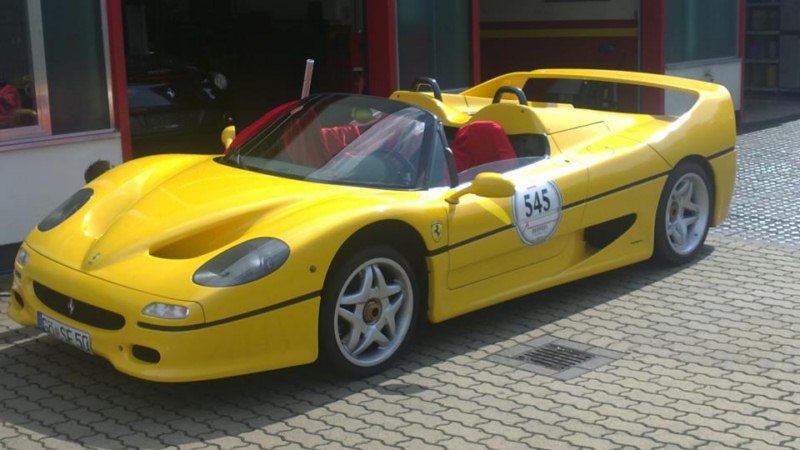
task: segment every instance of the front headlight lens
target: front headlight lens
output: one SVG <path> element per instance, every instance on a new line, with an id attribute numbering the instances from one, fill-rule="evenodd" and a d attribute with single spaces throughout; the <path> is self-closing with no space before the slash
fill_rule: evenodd
<path id="1" fill-rule="evenodd" d="M 20 247 L 16 257 L 16 261 L 21 267 L 25 267 L 29 259 L 29 255 L 28 253 L 24 248 Z"/>
<path id="2" fill-rule="evenodd" d="M 157 302 L 147 305 L 142 311 L 142 313 L 149 316 L 166 319 L 183 319 L 189 316 L 190 310 L 184 306 L 162 303 Z"/>
<path id="3" fill-rule="evenodd" d="M 228 85 L 228 81 L 227 79 L 223 74 L 219 73 L 214 73 L 213 76 L 213 80 L 214 84 L 218 89 L 223 91 L 227 89 Z"/>
<path id="4" fill-rule="evenodd" d="M 38 230 L 44 232 L 53 229 L 71 216 L 91 199 L 94 191 L 90 188 L 83 188 L 75 193 L 41 221 L 37 226 Z"/>
<path id="5" fill-rule="evenodd" d="M 271 238 L 257 238 L 242 243 L 221 253 L 207 262 L 196 271 L 193 276 L 194 283 L 209 287 L 226 287 L 240 285 L 263 277 L 275 271 L 288 259 L 290 252 L 288 245 L 279 239 Z"/>

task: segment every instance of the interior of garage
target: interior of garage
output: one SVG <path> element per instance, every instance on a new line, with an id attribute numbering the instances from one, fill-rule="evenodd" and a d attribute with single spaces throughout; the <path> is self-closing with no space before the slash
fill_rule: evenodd
<path id="1" fill-rule="evenodd" d="M 745 85 L 745 112 L 743 116 L 744 122 L 763 122 L 768 123 L 782 120 L 787 117 L 800 116 L 800 0 L 778 0 L 774 1 L 746 0 L 746 27 L 744 39 L 745 51 L 744 81 Z"/>
<path id="2" fill-rule="evenodd" d="M 617 70 L 641 70 L 640 54 L 640 5 L 638 0 L 612 0 L 601 2 L 586 2 L 578 5 L 574 2 L 553 2 L 546 0 L 508 0 L 500 7 L 492 2 L 481 2 L 481 73 L 485 79 L 513 71 L 558 67 L 575 68 L 593 68 Z M 579 80 L 529 82 L 525 89 L 528 99 L 551 102 L 566 102 L 583 107 L 627 111 L 641 110 L 642 89 L 621 84 L 601 83 L 586 83 Z"/>
<path id="3" fill-rule="evenodd" d="M 147 55 L 157 56 L 162 66 L 167 59 L 172 66 L 193 67 L 204 73 L 224 75 L 227 87 L 219 97 L 224 99 L 224 105 L 212 114 L 229 113 L 233 123 L 241 129 L 269 109 L 300 95 L 306 58 L 315 60 L 313 91 L 335 91 L 358 92 L 365 89 L 362 75 L 363 59 L 361 41 L 363 5 L 361 1 L 345 0 L 296 0 L 291 2 L 273 0 L 125 0 L 123 13 L 129 81 L 129 103 L 134 103 L 131 95 L 136 62 Z M 159 129 L 154 133 L 133 133 L 133 157 L 166 152 L 202 152 L 211 153 L 220 151 L 219 135 L 222 125 L 192 130 L 174 125 L 175 129 Z M 151 74 L 163 73 L 164 67 L 149 67 Z M 132 111 L 132 122 L 136 120 Z"/>
<path id="4" fill-rule="evenodd" d="M 312 91 L 370 92 L 367 61 L 366 16 L 371 1 L 356 0 L 123 0 L 126 47 L 126 55 L 130 61 L 143 54 L 165 55 L 209 73 L 224 73 L 228 83 L 225 109 L 240 129 L 269 109 L 299 96 L 306 58 L 316 60 Z M 476 73 L 483 80 L 511 71 L 550 67 L 593 67 L 609 69 L 659 71 L 664 68 L 648 67 L 647 57 L 653 52 L 642 53 L 645 39 L 640 0 L 615 0 L 582 3 L 578 9 L 574 2 L 554 2 L 547 0 L 507 0 L 502 3 L 480 1 L 479 28 L 479 55 L 474 55 L 470 44 L 470 0 L 440 0 L 430 5 L 426 0 L 406 0 L 397 3 L 397 84 L 405 87 L 413 76 L 434 75 L 445 89 L 470 86 Z M 787 84 L 798 78 L 787 74 L 794 68 L 790 44 L 799 36 L 791 25 L 777 22 L 777 17 L 788 17 L 789 8 L 800 0 L 763 1 L 749 0 L 747 10 L 745 90 L 749 109 L 754 109 L 763 101 L 774 111 L 776 99 L 794 98 L 795 89 Z M 219 131 L 223 124 L 205 127 L 196 133 L 158 133 L 154 136 L 133 135 L 133 156 L 171 152 L 220 152 Z M 648 98 L 663 97 L 663 93 L 616 86 L 588 94 L 592 106 L 629 111 L 657 112 L 659 105 L 650 111 Z M 531 88 L 530 98 L 556 102 L 561 98 L 575 99 L 577 86 L 547 86 Z M 713 69 L 710 75 L 723 80 Z"/>
<path id="5" fill-rule="evenodd" d="M 270 0 L 124 0 L 124 15 L 127 57 L 129 61 L 142 54 L 164 54 L 207 71 L 223 73 L 228 79 L 227 99 L 237 128 L 246 125 L 268 109 L 299 96 L 305 61 L 309 57 L 316 61 L 312 91 L 368 92 L 364 70 L 367 49 L 364 35 L 366 2 L 357 0 L 299 0 L 291 2 Z M 578 18 L 573 4 L 555 4 L 539 1 L 524 5 L 494 6 L 492 2 L 481 2 L 480 44 L 481 52 L 479 67 L 481 80 L 513 70 L 529 70 L 542 67 L 592 67 L 635 70 L 638 64 L 638 25 L 635 0 L 614 0 L 602 5 L 590 5 L 595 9 Z M 432 5 L 425 1 L 407 0 L 397 4 L 398 62 L 399 86 L 406 86 L 415 75 L 435 75 L 444 88 L 468 87 L 473 81 L 470 39 L 470 2 L 462 0 L 441 0 Z M 198 152 L 217 152 L 220 148 L 217 125 L 192 135 L 174 133 L 143 137 L 133 135 L 133 156 L 177 151 Z M 637 108 L 639 93 L 623 89 L 601 95 L 616 97 L 601 103 L 629 110 Z"/>

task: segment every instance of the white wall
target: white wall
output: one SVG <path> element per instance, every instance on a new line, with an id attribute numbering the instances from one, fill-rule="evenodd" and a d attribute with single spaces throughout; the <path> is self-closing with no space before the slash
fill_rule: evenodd
<path id="1" fill-rule="evenodd" d="M 734 102 L 735 110 L 740 110 L 742 89 L 741 60 L 737 59 L 732 59 L 727 61 L 701 64 L 688 66 L 682 65 L 675 67 L 668 66 L 665 73 L 670 75 L 712 82 L 725 86 L 730 92 Z M 665 98 L 665 113 L 670 114 L 679 114 L 687 110 L 693 101 L 684 96 L 667 91 Z"/>
<path id="2" fill-rule="evenodd" d="M 84 138 L 59 145 L 44 143 L 39 147 L 0 151 L 0 245 L 20 242 L 25 238 L 32 228 L 52 210 L 74 192 L 84 185 L 84 172 L 87 166 L 98 159 L 106 159 L 116 165 L 121 163 L 121 141 L 118 133 L 110 133 L 88 139 Z"/>
<path id="3" fill-rule="evenodd" d="M 604 20 L 631 20 L 636 19 L 639 0 L 614 0 L 598 2 L 583 2 L 571 3 L 546 2 L 542 0 L 517 0 L 487 1 L 480 1 L 481 22 L 553 21 Z"/>

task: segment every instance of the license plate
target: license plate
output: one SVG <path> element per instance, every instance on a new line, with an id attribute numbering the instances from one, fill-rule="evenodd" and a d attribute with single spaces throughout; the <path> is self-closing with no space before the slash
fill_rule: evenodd
<path id="1" fill-rule="evenodd" d="M 58 321 L 38 311 L 37 316 L 37 328 L 62 341 L 78 348 L 88 353 L 92 354 L 90 334 L 69 326 Z"/>

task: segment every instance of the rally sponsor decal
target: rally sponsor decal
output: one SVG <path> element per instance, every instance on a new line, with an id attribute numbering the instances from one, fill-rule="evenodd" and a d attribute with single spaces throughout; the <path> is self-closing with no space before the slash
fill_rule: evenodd
<path id="1" fill-rule="evenodd" d="M 562 214 L 562 197 L 556 185 L 551 180 L 533 180 L 518 185 L 513 199 L 514 223 L 520 238 L 526 245 L 535 245 L 545 241 L 552 237 L 560 222 Z"/>

